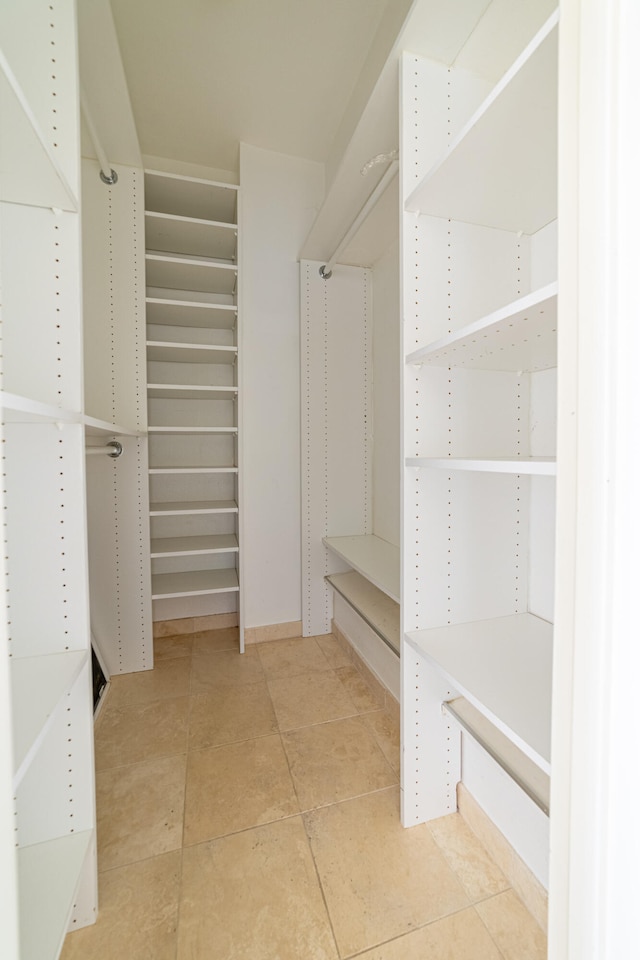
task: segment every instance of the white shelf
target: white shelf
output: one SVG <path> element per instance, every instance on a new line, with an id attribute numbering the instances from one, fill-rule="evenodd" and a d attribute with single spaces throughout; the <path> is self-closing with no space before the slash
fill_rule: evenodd
<path id="1" fill-rule="evenodd" d="M 0 167 L 2 174 L 0 181 L 0 201 L 9 202 L 76 212 L 78 205 L 74 193 L 58 165 L 57 160 L 38 124 L 23 92 L 4 56 L 0 51 L 0 113 L 5 133 L 0 140 Z"/>
<path id="2" fill-rule="evenodd" d="M 238 504 L 231 500 L 221 500 L 219 501 L 175 501 L 150 503 L 150 516 L 192 515 L 201 514 L 238 513 Z"/>
<path id="3" fill-rule="evenodd" d="M 204 426 L 195 426 L 149 426 L 148 431 L 150 435 L 153 434 L 178 435 L 182 434 L 186 435 L 205 434 L 216 434 L 220 435 L 229 434 L 237 434 L 238 430 L 237 426 L 224 426 L 220 427 Z"/>
<path id="4" fill-rule="evenodd" d="M 237 322 L 237 307 L 232 305 L 186 300 L 175 300 L 167 298 L 146 297 L 147 323 L 172 326 L 201 327 L 215 329 L 233 329 Z"/>
<path id="5" fill-rule="evenodd" d="M 234 534 L 217 534 L 219 535 L 183 537 L 159 538 L 151 540 L 151 558 L 190 556 L 209 554 L 237 552 L 239 548 L 237 538 Z"/>
<path id="6" fill-rule="evenodd" d="M 147 390 L 147 395 L 151 399 L 236 399 L 238 392 L 238 387 L 209 386 L 182 384 L 167 384 L 149 383 Z"/>
<path id="7" fill-rule="evenodd" d="M 230 261 L 235 259 L 236 253 L 237 225 L 189 217 L 145 211 L 145 223 L 146 245 L 150 249 L 172 253 L 178 253 Z"/>
<path id="8" fill-rule="evenodd" d="M 428 629 L 407 633 L 407 640 L 451 685 L 454 689 L 468 700 L 531 760 L 546 773 L 550 775 L 551 695 L 553 629 L 549 623 L 529 614 L 520 614 L 500 618 Z"/>
<path id="9" fill-rule="evenodd" d="M 238 592 L 239 588 L 237 572 L 234 568 L 203 571 L 195 571 L 152 575 L 152 600 L 208 594 Z"/>
<path id="10" fill-rule="evenodd" d="M 214 346 L 198 344 L 180 343 L 175 343 L 168 341 L 147 341 L 147 360 L 161 362 L 204 363 L 214 364 L 235 363 L 237 356 L 237 346 Z"/>
<path id="11" fill-rule="evenodd" d="M 550 807 L 550 777 L 535 764 L 508 738 L 465 698 L 459 697 L 443 704 L 444 711 L 453 721 L 479 744 L 508 774 L 548 816 Z"/>
<path id="12" fill-rule="evenodd" d="M 16 657 L 11 660 L 11 678 L 13 723 L 14 783 L 16 789 L 40 746 L 49 726 L 52 715 L 67 692 L 72 688 L 88 658 L 88 651 L 82 650 L 21 659 Z"/>
<path id="13" fill-rule="evenodd" d="M 214 294 L 231 294 L 235 291 L 238 268 L 235 264 L 215 262 L 209 260 L 152 253 L 145 253 L 147 287 L 165 288 Z"/>
<path id="14" fill-rule="evenodd" d="M 400 591 L 400 554 L 398 548 L 375 536 L 361 536 L 333 537 L 322 539 L 326 546 L 389 597 L 399 603 Z"/>
<path id="15" fill-rule="evenodd" d="M 558 12 L 551 17 L 452 143 L 447 152 L 412 192 L 406 202 L 406 209 L 437 217 L 462 221 L 514 232 L 535 233 L 557 216 L 557 58 Z"/>
<path id="16" fill-rule="evenodd" d="M 150 467 L 148 471 L 150 475 L 200 474 L 238 474 L 238 466 L 219 466 L 215 467 L 207 466 L 188 466 L 172 466 Z"/>
<path id="17" fill-rule="evenodd" d="M 236 220 L 238 185 L 230 184 L 153 170 L 145 170 L 145 203 L 149 210 L 182 216 L 198 218 L 203 216 L 210 220 L 232 223 Z"/>
<path id="18" fill-rule="evenodd" d="M 409 364 L 509 371 L 539 371 L 557 366 L 557 283 L 553 283 L 520 298 L 512 303 L 449 335 L 412 352 L 405 360 Z"/>
<path id="19" fill-rule="evenodd" d="M 40 423 L 47 422 L 78 423 L 82 420 L 80 412 L 61 408 L 34 400 L 30 398 L 8 392 L 2 391 L 0 395 L 1 420 L 6 423 Z"/>
<path id="20" fill-rule="evenodd" d="M 557 470 L 557 463 L 555 458 L 547 457 L 499 458 L 434 458 L 419 457 L 415 458 L 406 458 L 405 465 L 410 468 L 438 469 L 448 472 L 460 471 L 479 472 L 490 472 L 523 475 L 556 476 Z"/>
<path id="21" fill-rule="evenodd" d="M 328 575 L 326 579 L 333 589 L 345 599 L 398 656 L 400 648 L 400 611 L 399 604 L 384 593 L 356 571 L 352 571 L 345 573 Z"/>
<path id="22" fill-rule="evenodd" d="M 18 852 L 18 866 L 21 960 L 57 960 L 61 951 L 85 859 L 92 841 L 93 831 L 84 831 L 22 848 Z"/>
<path id="23" fill-rule="evenodd" d="M 82 419 L 85 426 L 85 435 L 105 437 L 119 436 L 142 437 L 145 435 L 143 431 L 101 420 L 90 416 L 84 415 Z"/>

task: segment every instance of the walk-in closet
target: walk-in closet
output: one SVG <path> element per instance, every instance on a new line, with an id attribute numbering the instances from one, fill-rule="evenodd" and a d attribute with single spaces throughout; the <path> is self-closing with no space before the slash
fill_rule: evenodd
<path id="1" fill-rule="evenodd" d="M 640 839 L 621 802 L 634 794 L 636 645 L 632 620 L 639 516 L 636 502 L 637 186 L 638 5 L 627 0 L 356 0 L 205 3 L 200 0 L 0 0 L 0 285 L 2 292 L 2 378 L 4 649 L 0 662 L 0 955 L 7 960 L 144 960 L 414 960 L 606 960 L 634 953 L 633 880 Z"/>

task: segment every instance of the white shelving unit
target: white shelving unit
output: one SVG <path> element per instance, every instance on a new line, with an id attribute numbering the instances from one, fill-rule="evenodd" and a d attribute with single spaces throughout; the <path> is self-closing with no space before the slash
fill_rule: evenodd
<path id="1" fill-rule="evenodd" d="M 238 611 L 240 629 L 240 650 L 244 650 L 241 584 L 241 566 L 239 405 L 240 399 L 237 287 L 237 187 L 150 170 L 145 175 L 146 214 L 147 344 L 152 588 L 155 620 Z"/>
<path id="2" fill-rule="evenodd" d="M 52 7 L 27 0 L 0 9 L 0 95 L 5 132 L 0 149 L 0 261 L 2 265 L 3 312 L 2 319 L 3 360 L 2 405 L 5 608 L 3 664 L 0 676 L 10 681 L 0 700 L 1 759 L 0 886 L 4 892 L 1 913 L 3 956 L 7 960 L 57 960 L 70 921 L 77 927 L 96 920 L 97 887 L 85 489 L 79 207 L 78 81 L 75 6 L 72 0 L 61 0 Z"/>
<path id="3" fill-rule="evenodd" d="M 405 374 L 403 565 L 403 820 L 406 826 L 456 810 L 455 786 L 461 778 L 473 794 L 475 770 L 466 767 L 455 732 L 461 730 L 486 749 L 485 782 L 498 789 L 491 765 L 495 759 L 542 809 L 547 809 L 550 766 L 551 688 L 556 463 L 557 269 L 555 248 L 557 124 L 557 49 L 558 13 L 539 28 L 479 108 L 472 103 L 464 118 L 467 77 L 455 67 L 448 71 L 446 85 L 438 82 L 439 68 L 411 54 L 403 57 L 404 94 L 417 108 L 403 123 Z M 541 829 L 524 812 L 508 823 L 507 838 L 518 849 L 524 833 Z M 489 816 L 501 806 L 497 794 L 487 800 Z"/>
<path id="4" fill-rule="evenodd" d="M 399 602 L 400 588 L 400 552 L 398 548 L 376 536 L 366 535 L 364 536 L 336 537 L 323 538 L 325 545 L 354 569 L 395 602 Z"/>

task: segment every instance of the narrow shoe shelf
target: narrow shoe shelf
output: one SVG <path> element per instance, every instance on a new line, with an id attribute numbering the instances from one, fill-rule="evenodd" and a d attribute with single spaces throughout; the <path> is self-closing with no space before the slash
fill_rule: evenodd
<path id="1" fill-rule="evenodd" d="M 147 394 L 150 399 L 203 399 L 207 400 L 224 399 L 234 399 L 238 393 L 238 388 L 234 386 L 213 386 L 201 385 L 148 383 Z"/>
<path id="2" fill-rule="evenodd" d="M 235 264 L 192 257 L 146 252 L 145 257 L 147 286 L 157 288 L 169 288 L 184 291 L 188 290 L 196 293 L 225 294 L 230 295 L 235 291 L 238 269 Z"/>
<path id="3" fill-rule="evenodd" d="M 156 341 L 148 340 L 147 345 L 147 361 L 194 363 L 221 364 L 236 362 L 238 350 L 237 346 L 225 346 L 170 342 L 172 341 Z"/>
<path id="4" fill-rule="evenodd" d="M 179 466 L 164 466 L 150 467 L 148 471 L 150 475 L 165 475 L 188 474 L 238 474 L 238 466 L 195 466 L 181 465 Z"/>
<path id="5" fill-rule="evenodd" d="M 147 249 L 155 251 L 204 257 L 229 261 L 235 260 L 237 240 L 237 225 L 152 211 L 145 211 L 145 228 Z"/>
<path id="6" fill-rule="evenodd" d="M 151 558 L 190 556 L 205 554 L 227 553 L 238 552 L 238 541 L 235 534 L 218 534 L 207 536 L 191 536 L 151 539 Z"/>
<path id="7" fill-rule="evenodd" d="M 145 170 L 145 201 L 147 209 L 157 212 L 230 223 L 235 223 L 237 216 L 238 185 L 212 181 L 153 169 Z"/>
<path id="8" fill-rule="evenodd" d="M 150 504 L 150 516 L 164 516 L 232 513 L 238 513 L 238 503 L 233 500 L 223 500 L 215 501 L 179 501 L 155 502 Z"/>
<path id="9" fill-rule="evenodd" d="M 239 592 L 238 576 L 235 568 L 200 571 L 194 571 L 160 574 L 152 574 L 152 599 L 163 599 L 219 593 Z"/>
<path id="10" fill-rule="evenodd" d="M 182 434 L 186 435 L 193 434 L 237 434 L 238 430 L 237 426 L 224 426 L 220 427 L 191 425 L 187 426 L 179 426 L 163 425 L 161 426 L 149 426 L 148 430 L 149 434 L 154 434 L 177 435 Z"/>
<path id="11" fill-rule="evenodd" d="M 215 329 L 233 329 L 237 323 L 237 306 L 234 305 L 197 300 L 162 298 L 147 296 L 146 303 L 148 324 L 172 326 L 199 327 Z"/>

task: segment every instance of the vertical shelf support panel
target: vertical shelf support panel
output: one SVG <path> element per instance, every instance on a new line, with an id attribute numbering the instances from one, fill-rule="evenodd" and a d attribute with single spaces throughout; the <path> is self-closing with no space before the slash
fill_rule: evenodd
<path id="1" fill-rule="evenodd" d="M 327 574 L 349 569 L 326 550 L 322 540 L 326 536 L 370 534 L 372 513 L 371 490 L 371 320 L 371 270 L 337 265 L 330 280 L 325 280 L 319 275 L 320 262 L 301 261 L 302 523 L 303 636 L 327 634 L 331 629 L 331 592 L 323 579 Z"/>
<path id="2" fill-rule="evenodd" d="M 110 187 L 101 181 L 97 161 L 83 159 L 83 214 L 86 225 L 83 238 L 85 337 L 85 401 L 87 414 L 108 423 L 121 425 L 133 433 L 146 431 L 146 365 L 144 291 L 144 234 L 143 171 L 119 165 L 117 183 Z M 153 668 L 151 597 L 148 546 L 148 459 L 146 438 L 120 437 L 124 453 L 117 461 L 106 457 L 90 458 L 87 466 L 89 547 L 92 629 L 110 672 L 118 674 Z"/>
<path id="3" fill-rule="evenodd" d="M 149 538 L 147 471 L 147 439 L 119 436 L 124 452 L 116 459 L 105 456 L 87 458 L 87 492 L 89 524 L 89 552 L 91 603 L 91 627 L 110 674 L 118 674 L 153 669 L 153 651 L 148 548 Z"/>
<path id="4" fill-rule="evenodd" d="M 401 699 L 405 713 L 403 733 L 401 813 L 403 826 L 408 827 L 455 812 L 457 808 L 456 789 L 461 774 L 461 737 L 459 731 L 442 709 L 442 703 L 456 695 L 406 643 L 402 658 L 402 688 Z"/>

